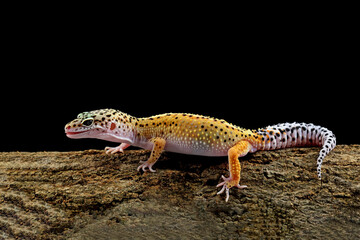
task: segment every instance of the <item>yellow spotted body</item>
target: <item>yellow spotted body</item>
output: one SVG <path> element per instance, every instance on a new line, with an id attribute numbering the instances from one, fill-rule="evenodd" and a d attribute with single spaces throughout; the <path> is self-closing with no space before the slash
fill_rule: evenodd
<path id="1" fill-rule="evenodd" d="M 245 155 L 249 152 L 254 152 L 258 150 L 270 150 L 298 146 L 322 146 L 317 162 L 318 177 L 321 178 L 321 166 L 323 158 L 336 146 L 336 139 L 334 134 L 325 128 L 311 124 L 299 123 L 284 123 L 256 130 L 250 130 L 241 128 L 219 119 L 195 114 L 177 113 L 163 114 L 145 118 L 137 118 L 113 109 L 103 109 L 79 114 L 78 117 L 65 126 L 65 132 L 69 138 L 95 138 L 122 143 L 116 148 L 109 147 L 105 148 L 107 153 L 123 152 L 128 147 L 132 145 L 146 149 L 152 150 L 149 159 L 138 167 L 138 170 L 156 172 L 152 168 L 164 150 L 186 154 L 210 156 L 228 156 L 230 176 L 227 178 L 223 177 L 223 182 L 218 185 L 223 187 L 219 193 L 226 191 L 226 202 L 229 197 L 229 191 L 230 187 L 245 188 L 239 184 L 241 168 L 238 158 Z"/>
<path id="2" fill-rule="evenodd" d="M 194 114 L 172 113 L 154 116 L 149 118 L 139 118 L 136 125 L 137 135 L 137 142 L 141 144 L 154 137 L 159 137 L 166 140 L 165 150 L 170 151 L 188 154 L 211 156 L 225 156 L 228 154 L 228 150 L 238 142 L 245 139 L 254 143 L 259 142 L 257 134 L 249 130 L 243 129 L 226 122 L 226 121 Z"/>

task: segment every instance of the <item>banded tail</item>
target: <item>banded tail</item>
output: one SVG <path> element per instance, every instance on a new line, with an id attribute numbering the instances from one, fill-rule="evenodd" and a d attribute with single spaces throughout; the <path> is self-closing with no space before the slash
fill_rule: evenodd
<path id="1" fill-rule="evenodd" d="M 285 148 L 304 146 L 321 146 L 322 148 L 320 151 L 319 156 L 317 160 L 317 171 L 319 179 L 321 179 L 321 167 L 323 160 L 328 153 L 336 146 L 336 138 L 334 134 L 329 130 L 323 127 L 314 125 L 314 124 L 299 123 L 293 122 L 295 123 L 287 123 L 279 124 L 260 129 L 256 132 L 262 137 L 262 145 L 255 147 L 259 150 L 271 150 Z"/>

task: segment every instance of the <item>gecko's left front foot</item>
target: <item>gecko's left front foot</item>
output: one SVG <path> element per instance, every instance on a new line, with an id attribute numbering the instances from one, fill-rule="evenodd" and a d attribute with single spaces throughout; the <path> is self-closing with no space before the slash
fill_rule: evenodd
<path id="1" fill-rule="evenodd" d="M 140 163 L 142 163 L 137 169 L 137 171 L 140 171 L 141 168 L 144 172 L 148 171 L 145 169 L 148 168 L 150 172 L 156 172 L 156 170 L 153 170 L 152 167 L 155 163 L 149 163 L 149 161 L 143 162 L 145 161 L 140 161 Z"/>
<path id="2" fill-rule="evenodd" d="M 217 187 L 223 186 L 221 190 L 217 193 L 218 195 L 223 193 L 226 189 L 226 197 L 225 201 L 227 202 L 229 199 L 229 192 L 230 188 L 235 186 L 236 187 L 240 189 L 246 188 L 248 186 L 244 185 L 239 185 L 239 183 L 234 180 L 230 177 L 229 178 L 225 178 L 223 175 L 222 178 L 224 181 L 216 186 Z"/>
<path id="3" fill-rule="evenodd" d="M 142 163 L 137 169 L 139 172 L 141 168 L 144 172 L 148 171 L 145 169 L 148 168 L 150 172 L 156 172 L 156 171 L 152 169 L 152 167 L 160 157 L 161 153 L 164 149 L 166 142 L 164 139 L 156 137 L 156 138 L 151 139 L 150 142 L 153 142 L 153 149 L 151 153 L 150 158 L 145 162 L 140 162 Z"/>

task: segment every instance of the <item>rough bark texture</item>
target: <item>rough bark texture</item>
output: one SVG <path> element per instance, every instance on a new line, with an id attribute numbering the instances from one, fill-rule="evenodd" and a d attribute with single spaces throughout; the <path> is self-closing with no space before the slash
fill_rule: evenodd
<path id="1" fill-rule="evenodd" d="M 140 160 L 146 160 L 151 152 L 140 150 L 128 150 L 123 154 L 107 155 L 102 151 L 92 150 L 81 152 L 38 152 L 32 153 L 20 152 L 0 153 L 0 239 L 190 239 L 320 239 L 360 239 L 360 145 L 339 145 L 325 159 L 323 166 L 323 181 L 318 181 L 316 173 L 316 160 L 319 148 L 297 148 L 255 153 L 240 159 L 242 167 L 241 184 L 248 185 L 247 190 L 231 189 L 229 203 L 224 202 L 224 196 L 218 196 L 216 187 L 222 175 L 228 176 L 226 158 L 214 158 L 165 153 L 154 167 L 156 173 L 140 173 L 136 171 Z"/>

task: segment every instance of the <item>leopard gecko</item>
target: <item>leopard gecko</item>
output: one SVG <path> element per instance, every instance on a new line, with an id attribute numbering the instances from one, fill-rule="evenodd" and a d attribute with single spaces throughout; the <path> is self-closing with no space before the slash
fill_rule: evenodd
<path id="1" fill-rule="evenodd" d="M 137 118 L 114 109 L 102 109 L 93 111 L 80 113 L 77 118 L 65 125 L 65 132 L 67 137 L 75 139 L 84 138 L 94 138 L 121 143 L 118 147 L 105 147 L 106 153 L 112 153 L 122 152 L 131 145 L 145 149 L 152 150 L 149 159 L 140 165 L 136 170 L 155 172 L 153 167 L 163 151 L 167 151 L 185 154 L 209 156 L 228 156 L 229 170 L 229 177 L 222 176 L 222 182 L 216 187 L 222 187 L 218 194 L 226 193 L 226 202 L 229 198 L 229 188 L 236 187 L 241 189 L 248 187 L 240 184 L 240 178 L 241 166 L 238 158 L 259 150 L 272 150 L 284 148 L 304 146 L 320 146 L 321 150 L 317 160 L 317 174 L 321 180 L 321 166 L 324 158 L 336 145 L 335 135 L 329 130 L 323 127 L 312 124 L 302 123 L 283 123 L 254 130 L 250 130 L 238 127 L 220 119 L 195 114 L 183 113 L 169 113 L 143 118 Z"/>

